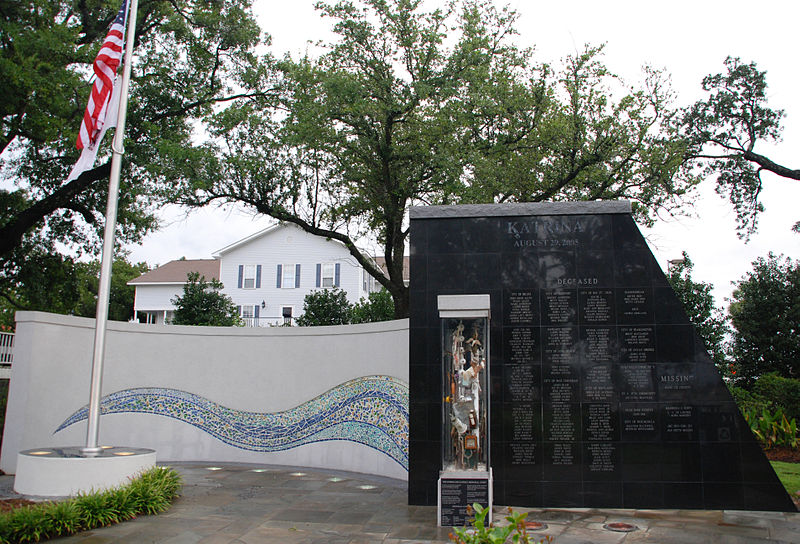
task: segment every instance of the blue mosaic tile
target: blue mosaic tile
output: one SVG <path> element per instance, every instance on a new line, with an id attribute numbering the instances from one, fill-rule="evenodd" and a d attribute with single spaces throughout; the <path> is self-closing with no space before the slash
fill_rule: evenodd
<path id="1" fill-rule="evenodd" d="M 192 393 L 168 388 L 138 388 L 122 390 L 103 397 L 101 404 L 101 414 L 141 413 L 168 417 L 193 425 L 227 444 L 245 450 L 263 452 L 283 451 L 309 443 L 335 440 L 344 440 L 365 445 L 386 454 L 408 471 L 409 416 L 408 411 L 408 385 L 400 380 L 389 376 L 366 376 L 343 383 L 307 402 L 289 410 L 272 413 L 259 413 L 234 410 Z M 70 416 L 55 430 L 54 434 L 87 418 L 88 407 L 84 406 Z"/>

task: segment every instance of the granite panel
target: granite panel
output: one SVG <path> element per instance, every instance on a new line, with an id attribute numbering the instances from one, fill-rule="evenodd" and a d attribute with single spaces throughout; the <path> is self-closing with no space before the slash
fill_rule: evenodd
<path id="1" fill-rule="evenodd" d="M 441 465 L 441 437 L 437 435 L 442 406 L 440 321 L 435 307 L 438 294 L 490 294 L 491 302 L 488 385 L 490 397 L 489 435 L 495 503 L 534 507 L 719 508 L 794 509 L 756 442 L 627 208 L 599 203 L 551 203 L 547 205 L 453 206 L 416 209 L 411 214 L 411 420 L 409 451 L 409 500 L 415 504 L 436 504 L 436 479 Z"/>

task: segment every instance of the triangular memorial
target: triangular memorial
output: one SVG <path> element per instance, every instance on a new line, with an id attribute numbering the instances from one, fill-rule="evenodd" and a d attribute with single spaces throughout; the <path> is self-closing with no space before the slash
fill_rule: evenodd
<path id="1" fill-rule="evenodd" d="M 629 202 L 592 202 L 423 207 L 411 211 L 409 503 L 435 505 L 442 452 L 443 387 L 440 319 L 437 313 L 437 295 L 488 294 L 491 298 L 489 389 L 490 462 L 494 474 L 494 504 L 522 506 L 575 507 L 727 509 L 796 511 L 792 503 L 748 427 L 631 216 Z"/>

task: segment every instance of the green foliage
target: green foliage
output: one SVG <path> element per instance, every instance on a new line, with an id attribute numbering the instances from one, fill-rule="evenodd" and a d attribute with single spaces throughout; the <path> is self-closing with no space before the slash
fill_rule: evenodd
<path id="1" fill-rule="evenodd" d="M 139 475 L 127 485 L 101 492 L 81 494 L 76 497 L 59 502 L 45 502 L 16 509 L 0 515 L 0 543 L 21 543 L 34 542 L 71 534 L 131 519 L 143 514 L 156 514 L 167 510 L 179 493 L 181 486 L 181 479 L 175 469 L 156 467 Z"/>
<path id="2" fill-rule="evenodd" d="M 349 324 L 351 315 L 351 306 L 344 291 L 338 288 L 320 289 L 311 292 L 305 296 L 303 313 L 297 320 L 298 326 L 317 326 Z"/>
<path id="3" fill-rule="evenodd" d="M 743 414 L 752 411 L 759 413 L 764 409 L 773 410 L 777 408 L 770 400 L 760 395 L 756 394 L 741 387 L 733 386 L 729 381 L 728 388 L 732 396 L 740 410 Z"/>
<path id="4" fill-rule="evenodd" d="M 94 493 L 80 494 L 74 499 L 76 507 L 80 513 L 84 525 L 88 527 L 100 527 L 117 523 L 121 521 L 115 498 L 116 493 L 110 492 L 105 493 Z"/>
<path id="5" fill-rule="evenodd" d="M 775 373 L 769 373 L 759 377 L 752 386 L 752 390 L 753 394 L 765 399 L 769 399 L 773 407 L 782 409 L 789 418 L 794 418 L 800 420 L 800 380 L 782 377 Z"/>
<path id="6" fill-rule="evenodd" d="M 219 326 L 236 326 L 241 324 L 238 311 L 231 298 L 220 292 L 224 285 L 219 280 L 212 278 L 209 282 L 197 272 L 190 272 L 187 276 L 187 281 L 184 285 L 182 296 L 177 296 L 171 300 L 175 307 L 174 317 L 172 323 L 179 325 Z"/>
<path id="7" fill-rule="evenodd" d="M 11 281 L 2 291 L 14 290 L 13 280 L 31 255 L 58 254 L 65 245 L 71 254 L 96 254 L 102 237 L 111 155 L 109 134 L 101 145 L 96 166 L 68 184 L 64 181 L 80 153 L 74 145 L 93 80 L 91 66 L 119 6 L 118 1 L 16 0 L 0 6 L 0 179 L 0 284 Z M 260 39 L 260 31 L 250 11 L 250 0 L 205 1 L 201 0 L 140 0 L 134 53 L 117 227 L 117 241 L 134 242 L 157 226 L 153 210 L 168 197 L 173 186 L 213 169 L 213 157 L 196 136 L 203 119 L 215 113 L 215 104 L 224 103 L 234 95 L 244 102 L 264 95 L 268 85 L 253 82 L 265 77 L 252 52 Z"/>
<path id="8" fill-rule="evenodd" d="M 83 262 L 57 254 L 40 254 L 35 251 L 29 254 L 12 279 L 5 282 L 0 281 L 0 323 L 9 326 L 14 326 L 14 315 L 17 310 L 32 310 L 86 317 L 95 317 L 100 268 L 100 261 Z M 126 284 L 149 269 L 146 263 L 132 264 L 123 257 L 113 260 L 109 306 L 109 320 L 128 321 L 133 315 L 135 288 Z"/>
<path id="9" fill-rule="evenodd" d="M 474 517 L 470 520 L 471 528 L 454 528 L 454 532 L 449 535 L 450 540 L 458 544 L 505 544 L 510 537 L 513 543 L 529 544 L 533 541 L 527 533 L 525 522 L 528 513 L 518 514 L 509 508 L 509 515 L 505 518 L 508 524 L 501 526 L 495 526 L 486 523 L 489 508 L 483 508 L 479 503 L 474 503 L 468 510 L 474 511 Z M 552 542 L 552 537 L 546 536 L 537 542 L 541 544 Z"/>
<path id="10" fill-rule="evenodd" d="M 744 63 L 738 58 L 728 57 L 725 61 L 726 72 L 707 76 L 703 79 L 702 87 L 709 95 L 685 111 L 683 123 L 689 147 L 689 157 L 696 159 L 703 167 L 703 175 L 717 175 L 717 192 L 727 197 L 735 209 L 740 236 L 747 237 L 756 229 L 758 214 L 764 209 L 758 198 L 762 188 L 761 170 L 767 170 L 781 176 L 796 180 L 800 179 L 800 171 L 783 167 L 755 151 L 756 145 L 775 142 L 780 139 L 782 110 L 773 110 L 767 106 L 767 91 L 766 72 L 759 71 L 755 63 Z"/>
<path id="11" fill-rule="evenodd" d="M 629 198 L 637 218 L 649 223 L 660 210 L 672 209 L 699 180 L 684 161 L 686 142 L 681 136 L 666 75 L 649 69 L 639 88 L 628 88 L 602 63 L 602 48 L 590 47 L 566 60 L 560 71 L 534 61 L 531 50 L 514 45 L 516 13 L 483 0 L 462 0 L 426 12 L 423 2 L 400 0 L 343 0 L 317 4 L 337 35 L 318 58 L 285 58 L 275 65 L 280 83 L 271 101 L 233 103 L 215 117 L 211 130 L 218 159 L 205 175 L 184 187 L 184 202 L 199 207 L 217 199 L 245 204 L 260 213 L 298 225 L 310 233 L 342 241 L 353 256 L 392 295 L 397 319 L 408 315 L 408 290 L 403 281 L 403 259 L 407 242 L 406 212 L 410 205 Z M 387 265 L 385 273 L 353 242 L 366 235 L 378 242 Z"/>
<path id="12" fill-rule="evenodd" d="M 721 309 L 715 307 L 711 284 L 693 281 L 691 275 L 693 264 L 687 253 L 683 252 L 681 261 L 670 267 L 668 278 L 670 284 L 680 300 L 686 313 L 699 335 L 703 340 L 714 362 L 720 371 L 726 376 L 729 372 L 725 340 L 729 330 L 726 318 Z"/>
<path id="13" fill-rule="evenodd" d="M 367 299 L 362 298 L 359 302 L 352 307 L 351 314 L 351 322 L 355 324 L 362 323 L 376 322 L 390 320 L 394 319 L 394 306 L 390 293 L 384 289 L 369 294 Z"/>
<path id="14" fill-rule="evenodd" d="M 769 449 L 775 446 L 782 446 L 794 449 L 798 447 L 797 424 L 795 418 L 788 419 L 781 409 L 771 411 L 766 408 L 759 410 L 754 408 L 743 413 L 743 414 L 753 433 L 764 449 Z"/>
<path id="15" fill-rule="evenodd" d="M 760 258 L 753 262 L 753 270 L 745 275 L 736 285 L 729 309 L 733 330 L 731 351 L 735 364 L 737 384 L 750 388 L 760 376 L 773 372 L 785 378 L 800 378 L 800 319 L 800 263 L 771 254 L 766 258 Z"/>

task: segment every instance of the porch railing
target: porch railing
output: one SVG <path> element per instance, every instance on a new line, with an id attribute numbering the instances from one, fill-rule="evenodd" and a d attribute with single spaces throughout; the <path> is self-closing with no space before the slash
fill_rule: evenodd
<path id="1" fill-rule="evenodd" d="M 12 333 L 0 332 L 0 379 L 10 379 L 11 373 L 11 366 L 13 359 L 13 352 L 14 334 Z"/>
<path id="2" fill-rule="evenodd" d="M 261 317 L 257 318 L 251 317 L 246 317 L 242 318 L 245 327 L 264 327 L 287 326 L 293 326 L 295 323 L 295 318 L 274 316 L 272 317 Z"/>

